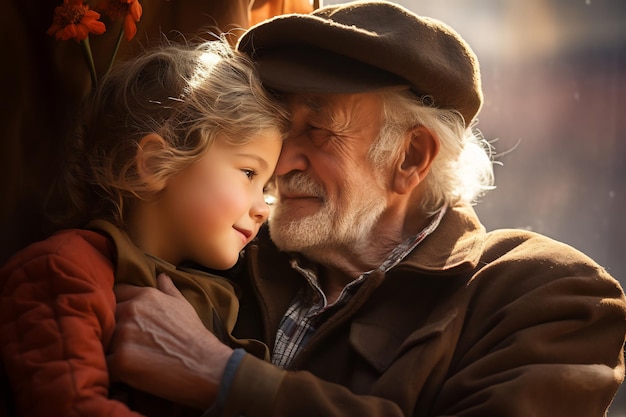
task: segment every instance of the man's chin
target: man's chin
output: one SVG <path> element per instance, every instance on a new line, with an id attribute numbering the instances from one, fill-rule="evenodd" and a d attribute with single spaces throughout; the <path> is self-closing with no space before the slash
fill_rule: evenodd
<path id="1" fill-rule="evenodd" d="M 297 221 L 280 218 L 271 218 L 269 224 L 269 230 L 270 238 L 280 251 L 293 252 L 299 252 L 305 254 L 315 247 L 319 247 L 321 243 L 327 240 L 326 231 L 328 227 L 320 227 L 320 225 L 311 224 L 310 223 L 316 223 L 306 219 Z"/>

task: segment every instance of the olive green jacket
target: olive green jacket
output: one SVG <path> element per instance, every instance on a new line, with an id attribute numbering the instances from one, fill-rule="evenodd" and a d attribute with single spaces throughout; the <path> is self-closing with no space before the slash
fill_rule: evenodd
<path id="1" fill-rule="evenodd" d="M 603 268 L 573 248 L 537 234 L 520 230 L 503 230 L 486 233 L 471 207 L 460 206 L 449 209 L 436 231 L 424 240 L 406 259 L 385 274 L 377 270 L 367 279 L 347 305 L 322 324 L 287 372 L 247 354 L 239 366 L 224 403 L 224 416 L 283 416 L 346 417 L 350 416 L 569 417 L 602 417 L 624 377 L 623 349 L 626 331 L 626 301 L 620 285 Z M 242 280 L 241 316 L 234 332 L 240 337 L 259 337 L 271 347 L 281 318 L 304 278 L 290 268 L 287 256 L 279 253 L 263 235 L 246 253 L 249 284 Z"/>

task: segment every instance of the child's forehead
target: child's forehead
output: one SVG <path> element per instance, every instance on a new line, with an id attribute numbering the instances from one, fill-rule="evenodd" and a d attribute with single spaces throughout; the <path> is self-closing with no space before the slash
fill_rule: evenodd
<path id="1" fill-rule="evenodd" d="M 271 145 L 275 142 L 282 143 L 284 135 L 282 133 L 278 128 L 273 127 L 269 127 L 257 131 L 245 137 L 233 137 L 222 134 L 216 137 L 216 139 L 209 148 L 209 150 L 218 148 L 221 150 L 234 154 L 248 154 L 255 155 L 255 151 L 264 147 Z"/>

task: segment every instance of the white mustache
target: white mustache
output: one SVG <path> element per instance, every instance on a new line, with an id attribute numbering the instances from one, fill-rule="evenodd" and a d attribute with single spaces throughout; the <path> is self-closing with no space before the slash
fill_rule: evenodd
<path id="1" fill-rule="evenodd" d="M 289 174 L 279 177 L 276 182 L 281 193 L 290 194 L 295 194 L 312 196 L 325 199 L 326 195 L 324 188 L 306 174 L 302 173 L 292 173 L 294 174 Z"/>

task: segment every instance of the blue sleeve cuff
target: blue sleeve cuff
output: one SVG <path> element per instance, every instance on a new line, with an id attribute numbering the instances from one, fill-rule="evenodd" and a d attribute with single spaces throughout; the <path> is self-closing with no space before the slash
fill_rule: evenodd
<path id="1" fill-rule="evenodd" d="M 242 360 L 247 353 L 244 349 L 238 348 L 233 351 L 228 361 L 220 384 L 215 403 L 201 415 L 204 417 L 208 417 L 220 415 L 223 408 L 224 403 L 229 392 L 237 370 Z"/>
<path id="2" fill-rule="evenodd" d="M 227 363 L 220 385 L 216 401 L 221 407 L 224 403 L 229 392 L 237 370 L 240 364 L 244 357 L 248 353 L 243 349 L 239 348 L 234 350 L 232 354 Z"/>

